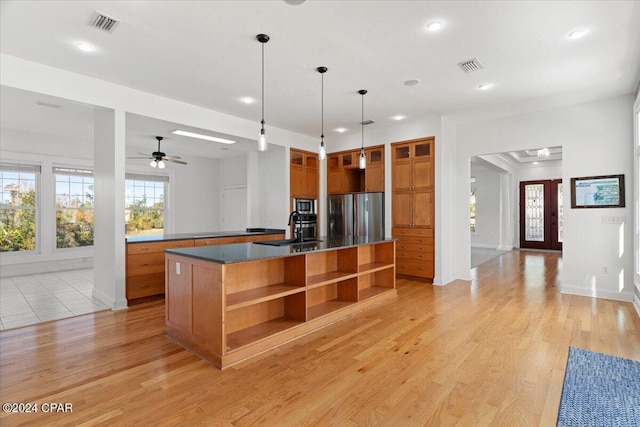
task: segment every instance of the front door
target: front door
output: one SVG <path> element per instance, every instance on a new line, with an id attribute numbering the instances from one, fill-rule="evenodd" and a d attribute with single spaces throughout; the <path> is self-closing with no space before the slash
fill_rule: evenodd
<path id="1" fill-rule="evenodd" d="M 562 229 L 563 222 L 562 213 L 563 203 L 562 180 L 542 180 L 538 181 L 520 182 L 520 248 L 526 248 L 562 250 L 563 233 Z"/>

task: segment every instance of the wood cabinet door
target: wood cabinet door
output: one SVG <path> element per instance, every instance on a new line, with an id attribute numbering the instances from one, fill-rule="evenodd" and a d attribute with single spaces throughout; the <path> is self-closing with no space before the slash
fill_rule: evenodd
<path id="1" fill-rule="evenodd" d="M 344 168 L 351 168 L 356 167 L 358 166 L 357 161 L 357 156 L 354 155 L 354 152 L 351 152 L 347 153 L 343 153 L 341 156 L 341 166 Z"/>
<path id="2" fill-rule="evenodd" d="M 318 169 L 314 168 L 306 167 L 304 171 L 305 178 L 304 179 L 304 192 L 303 196 L 315 199 L 319 198 L 318 197 Z"/>
<path id="3" fill-rule="evenodd" d="M 166 319 L 174 324 L 191 332 L 192 287 L 191 274 L 191 265 L 186 262 L 179 262 L 173 259 L 167 259 L 167 289 L 166 304 Z"/>
<path id="4" fill-rule="evenodd" d="M 392 219 L 393 227 L 411 227 L 413 222 L 412 213 L 412 192 L 408 191 L 406 192 L 394 192 L 392 196 Z"/>
<path id="5" fill-rule="evenodd" d="M 392 146 L 392 160 L 393 164 L 392 173 L 392 182 L 393 190 L 407 190 L 411 189 L 412 183 L 411 152 L 411 148 L 410 144 L 401 144 Z"/>
<path id="6" fill-rule="evenodd" d="M 341 194 L 343 185 L 342 183 L 343 179 L 343 172 L 341 168 L 336 169 L 329 169 L 327 175 L 327 194 Z"/>
<path id="7" fill-rule="evenodd" d="M 378 192 L 384 191 L 384 169 L 380 165 L 372 166 L 368 165 L 365 171 L 365 191 Z"/>
<path id="8" fill-rule="evenodd" d="M 365 150 L 367 161 L 367 166 L 365 170 L 365 191 L 384 191 L 384 147 L 365 148 Z"/>
<path id="9" fill-rule="evenodd" d="M 433 185 L 432 180 L 432 163 L 430 157 L 422 158 L 417 157 L 413 159 L 412 172 L 413 184 L 413 189 L 419 190 L 420 189 L 431 189 Z"/>
<path id="10" fill-rule="evenodd" d="M 299 166 L 294 166 L 292 165 L 290 169 L 290 189 L 291 197 L 304 197 L 305 187 L 305 172 L 303 167 Z"/>
<path id="11" fill-rule="evenodd" d="M 433 210 L 433 192 L 431 191 L 418 190 L 413 192 L 413 227 L 433 227 L 433 222 L 432 214 Z"/>

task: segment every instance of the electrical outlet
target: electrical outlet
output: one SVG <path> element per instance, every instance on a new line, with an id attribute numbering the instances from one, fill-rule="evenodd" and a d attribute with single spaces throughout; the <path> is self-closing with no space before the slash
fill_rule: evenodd
<path id="1" fill-rule="evenodd" d="M 602 274 L 608 274 L 608 267 L 606 266 L 602 266 Z"/>
<path id="2" fill-rule="evenodd" d="M 175 266 L 176 268 L 176 275 L 181 275 L 181 270 L 180 266 L 181 267 L 180 263 L 177 262 Z"/>

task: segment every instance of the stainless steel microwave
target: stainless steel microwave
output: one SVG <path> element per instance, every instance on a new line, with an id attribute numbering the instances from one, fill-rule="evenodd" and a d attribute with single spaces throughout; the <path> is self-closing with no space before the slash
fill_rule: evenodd
<path id="1" fill-rule="evenodd" d="M 316 208 L 316 199 L 294 198 L 294 210 L 296 210 L 302 214 L 317 213 Z"/>

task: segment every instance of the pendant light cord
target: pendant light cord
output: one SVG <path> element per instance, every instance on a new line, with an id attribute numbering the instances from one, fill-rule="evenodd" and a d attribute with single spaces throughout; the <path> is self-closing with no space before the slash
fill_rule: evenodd
<path id="1" fill-rule="evenodd" d="M 321 137 L 323 140 L 324 136 L 324 86 L 324 73 L 321 73 Z"/>
<path id="2" fill-rule="evenodd" d="M 361 151 L 364 150 L 364 92 L 362 95 L 362 107 L 361 126 L 361 130 L 362 140 Z"/>
<path id="3" fill-rule="evenodd" d="M 264 43 L 261 43 L 262 47 L 262 86 L 261 91 L 262 89 L 262 116 L 261 123 L 264 128 L 264 80 Z"/>

